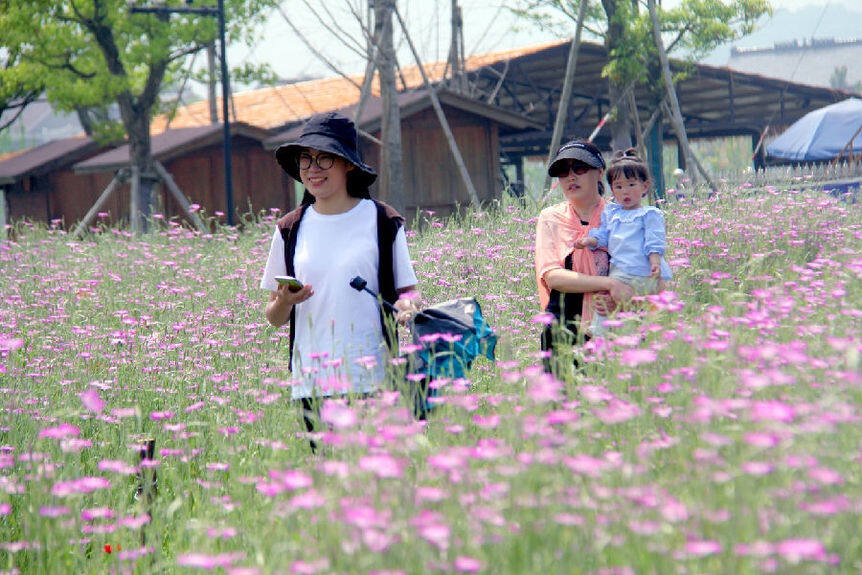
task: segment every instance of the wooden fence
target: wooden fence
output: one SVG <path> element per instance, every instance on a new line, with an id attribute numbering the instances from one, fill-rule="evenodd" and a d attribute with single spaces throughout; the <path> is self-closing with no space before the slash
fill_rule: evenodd
<path id="1" fill-rule="evenodd" d="M 837 196 L 848 194 L 855 200 L 859 194 L 859 190 L 862 185 L 862 160 L 852 163 L 827 163 L 796 165 L 770 166 L 761 170 L 742 170 L 710 173 L 710 177 L 719 192 L 733 190 L 775 188 L 783 190 L 819 189 Z M 684 176 L 675 182 L 669 182 L 669 194 L 678 189 L 684 194 L 698 196 L 707 196 L 711 191 L 703 180 L 693 183 Z"/>

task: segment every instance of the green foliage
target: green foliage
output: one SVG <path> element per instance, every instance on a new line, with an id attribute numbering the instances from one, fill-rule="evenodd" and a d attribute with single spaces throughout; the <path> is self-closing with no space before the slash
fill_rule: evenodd
<path id="1" fill-rule="evenodd" d="M 693 60 L 699 59 L 721 44 L 737 39 L 753 32 L 762 17 L 771 15 L 772 9 L 769 0 L 685 0 L 677 7 L 662 11 L 661 19 L 663 32 L 670 33 L 674 36 L 673 44 L 683 53 Z"/>
<path id="2" fill-rule="evenodd" d="M 772 13 L 769 0 L 684 0 L 674 8 L 658 7 L 662 33 L 667 36 L 666 47 L 669 54 L 695 61 L 716 47 L 753 31 L 761 17 Z M 655 58 L 656 50 L 652 34 L 646 0 L 604 0 L 600 3 L 590 0 L 587 29 L 590 33 L 604 39 L 612 55 L 603 73 L 617 83 L 640 82 L 651 76 L 650 61 Z M 580 0 L 520 0 L 511 11 L 547 29 L 558 31 L 561 37 L 571 38 Z"/>
<path id="3" fill-rule="evenodd" d="M 124 128 L 129 131 L 146 122 L 157 109 L 160 87 L 178 73 L 186 58 L 218 37 L 218 19 L 212 15 L 181 13 L 170 14 L 133 13 L 125 0 L 3 0 L 0 22 L 0 33 L 11 50 L 20 53 L 19 64 L 3 74 L 2 79 L 29 71 L 35 71 L 43 82 L 48 99 L 59 109 L 68 111 L 114 104 L 119 106 Z M 262 23 L 273 0 L 227 0 L 225 4 L 229 39 L 250 39 L 250 30 Z M 116 127 L 103 122 L 95 124 L 99 131 L 115 136 Z M 214 2 L 196 2 L 192 7 L 215 9 Z M 186 3 L 175 2 L 176 8 L 187 7 Z M 246 70 L 246 77 L 254 74 Z"/>
<path id="4" fill-rule="evenodd" d="M 426 425 L 410 420 L 393 397 L 349 406 L 359 419 L 323 433 L 321 454 L 311 456 L 291 389 L 285 352 L 287 329 L 266 326 L 259 280 L 273 230 L 273 217 L 248 216 L 244 232 L 225 227 L 207 235 L 158 220 L 143 239 L 104 225 L 81 242 L 56 229 L 16 222 L 0 251 L 2 304 L 0 308 L 0 556 L 7 571 L 26 573 L 381 573 L 698 573 L 860 573 L 862 557 L 858 534 L 862 482 L 858 462 L 860 440 L 860 332 L 862 231 L 858 204 L 787 187 L 733 190 L 709 200 L 665 204 L 669 250 L 676 277 L 663 307 L 621 317 L 611 344 L 562 381 L 547 380 L 539 372 L 537 304 L 532 248 L 539 203 L 500 205 L 443 219 L 424 211 L 407 235 L 424 299 L 428 303 L 475 295 L 499 337 L 497 362 L 476 361 L 466 383 L 447 382 Z M 156 439 L 157 491 L 136 499 L 140 461 L 136 448 L 143 438 Z M 69 488 L 85 477 L 111 483 L 91 492 Z M 84 393 L 96 394 L 101 405 L 84 402 Z"/>
<path id="5" fill-rule="evenodd" d="M 20 21 L 28 19 L 21 11 L 11 10 L 6 4 L 5 0 L 0 1 L 0 36 L 2 44 L 0 48 L 0 114 L 9 111 L 16 115 L 42 92 L 44 85 L 44 79 L 37 67 L 26 61 L 26 48 L 21 46 L 28 40 Z M 15 116 L 7 117 L 4 125 L 0 123 L 0 133 L 10 124 Z"/>
<path id="6" fill-rule="evenodd" d="M 847 75 L 848 71 L 847 66 L 839 66 L 834 69 L 829 82 L 831 87 L 835 89 L 862 94 L 862 81 L 858 81 L 854 84 L 850 84 L 847 79 Z"/>

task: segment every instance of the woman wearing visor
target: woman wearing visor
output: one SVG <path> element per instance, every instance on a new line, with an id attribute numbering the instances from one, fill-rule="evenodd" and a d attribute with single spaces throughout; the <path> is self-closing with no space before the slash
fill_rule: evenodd
<path id="1" fill-rule="evenodd" d="M 601 250 L 583 250 L 574 248 L 574 241 L 587 235 L 588 231 L 599 226 L 604 205 L 602 179 L 605 167 L 605 162 L 599 149 L 591 143 L 581 140 L 572 140 L 560 147 L 548 168 L 548 175 L 557 179 L 558 189 L 562 192 L 564 201 L 544 209 L 539 216 L 536 229 L 535 268 L 541 309 L 554 317 L 542 332 L 541 347 L 545 354 L 543 361 L 546 371 L 560 374 L 561 357 L 571 357 L 577 365 L 577 355 L 572 348 L 589 338 L 585 328 L 589 326 L 594 308 L 605 315 L 614 309 L 617 302 L 627 301 L 633 294 L 632 289 L 619 280 L 608 277 L 609 264 L 607 251 Z"/>

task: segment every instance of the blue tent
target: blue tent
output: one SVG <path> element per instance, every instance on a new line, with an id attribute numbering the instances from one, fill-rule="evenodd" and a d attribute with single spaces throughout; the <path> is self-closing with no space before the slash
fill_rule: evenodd
<path id="1" fill-rule="evenodd" d="M 850 98 L 841 102 L 824 107 L 807 114 L 793 124 L 770 144 L 766 148 L 767 156 L 798 162 L 835 160 L 841 156 L 857 155 L 862 153 L 862 99 Z"/>

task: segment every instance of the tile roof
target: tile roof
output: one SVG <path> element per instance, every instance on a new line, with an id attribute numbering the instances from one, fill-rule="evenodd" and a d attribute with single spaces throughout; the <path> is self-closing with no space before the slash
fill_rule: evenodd
<path id="1" fill-rule="evenodd" d="M 52 141 L 24 150 L 14 152 L 0 156 L 0 184 L 12 183 L 19 178 L 34 175 L 39 175 L 64 166 L 69 165 L 85 156 L 98 150 L 102 146 L 89 138 L 84 136 L 75 136 Z"/>
<path id="2" fill-rule="evenodd" d="M 346 108 L 358 102 L 364 76 L 360 74 L 347 77 L 333 77 L 234 93 L 233 98 L 237 121 L 272 130 L 282 129 L 319 112 Z M 208 101 L 201 101 L 178 109 L 173 119 L 169 123 L 164 115 L 155 118 L 152 125 L 153 133 L 158 133 L 167 128 L 184 128 L 210 124 L 209 105 Z M 470 71 L 498 62 L 502 62 L 562 43 L 558 41 L 533 46 L 473 56 L 465 61 L 465 69 Z M 420 68 L 415 65 L 400 69 L 399 86 L 402 76 L 407 88 L 418 88 L 424 84 Z M 424 64 L 425 72 L 430 82 L 437 82 L 443 78 L 447 65 L 446 61 Z M 372 89 L 373 95 L 379 95 L 379 88 Z M 220 98 L 217 109 L 221 110 Z"/>
<path id="3" fill-rule="evenodd" d="M 529 128 L 537 129 L 541 126 L 527 117 L 483 103 L 444 89 L 436 92 L 440 103 L 461 110 L 493 119 L 503 131 L 507 129 L 522 130 Z M 398 93 L 398 100 L 402 119 L 433 106 L 428 91 L 423 90 Z M 357 124 L 360 129 L 372 133 L 377 132 L 381 129 L 382 115 L 382 98 L 376 96 L 369 99 Z M 268 149 L 273 149 L 285 142 L 297 139 L 301 133 L 302 123 L 296 123 L 281 131 L 264 141 L 264 146 Z M 338 110 L 349 117 L 353 117 L 357 103 Z"/>
<path id="4" fill-rule="evenodd" d="M 201 126 L 168 130 L 153 136 L 151 142 L 152 155 L 157 161 L 164 162 L 183 154 L 189 149 L 198 148 L 217 143 L 221 145 L 223 125 L 219 124 L 208 124 Z M 127 143 L 118 147 L 74 165 L 74 170 L 79 173 L 96 172 L 115 170 L 129 165 L 130 153 L 130 147 Z M 251 138 L 262 142 L 270 134 L 266 131 L 243 123 L 232 123 L 230 127 L 232 137 L 239 135 Z"/>

